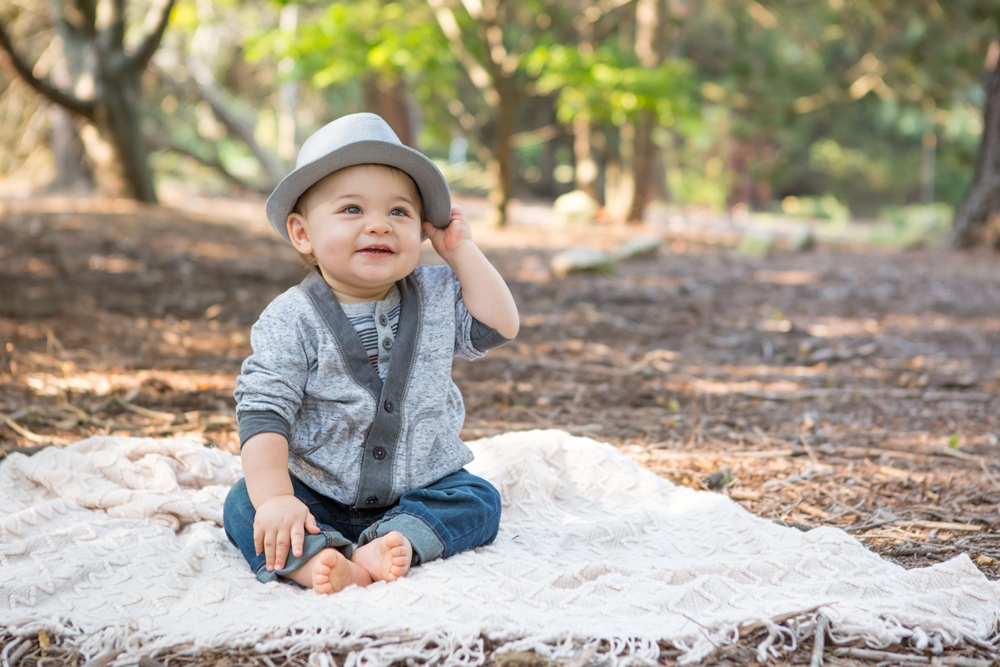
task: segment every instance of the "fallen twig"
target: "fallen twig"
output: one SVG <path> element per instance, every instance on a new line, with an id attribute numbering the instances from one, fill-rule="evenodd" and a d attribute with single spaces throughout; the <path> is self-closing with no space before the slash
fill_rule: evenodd
<path id="1" fill-rule="evenodd" d="M 873 661 L 903 662 L 914 663 L 952 665 L 956 667 L 989 667 L 995 663 L 990 660 L 982 660 L 957 656 L 937 656 L 931 657 L 902 653 L 896 653 L 867 649 L 843 647 L 835 649 L 834 654 L 838 656 L 844 656 Z"/>
<path id="2" fill-rule="evenodd" d="M 171 413 L 161 412 L 142 407 L 134 404 L 128 401 L 118 397 L 114 397 L 113 402 L 125 409 L 142 416 L 162 421 L 171 422 L 175 422 L 178 416 Z"/>
<path id="3" fill-rule="evenodd" d="M 773 401 L 795 401 L 809 399 L 834 398 L 850 398 L 854 397 L 894 399 L 919 398 L 925 402 L 951 401 L 988 402 L 992 399 L 992 395 L 984 392 L 971 392 L 927 391 L 920 389 L 881 389 L 858 387 L 847 387 L 843 388 L 813 388 L 790 391 L 775 391 L 745 390 L 738 392 L 747 397 Z"/>
<path id="4" fill-rule="evenodd" d="M 822 667 L 823 663 L 823 654 L 825 643 L 825 636 L 829 621 L 828 617 L 820 612 L 817 618 L 817 626 L 814 635 L 814 644 L 811 656 L 810 667 Z"/>
<path id="5" fill-rule="evenodd" d="M 104 667 L 114 660 L 122 651 L 120 650 L 115 650 L 93 659 L 84 664 L 83 667 Z"/>
<path id="6" fill-rule="evenodd" d="M 53 436 L 45 436 L 34 433 L 19 425 L 12 419 L 8 416 L 0 413 L 0 421 L 3 421 L 9 428 L 28 440 L 36 443 L 49 445 L 54 444 L 64 445 L 70 441 Z"/>

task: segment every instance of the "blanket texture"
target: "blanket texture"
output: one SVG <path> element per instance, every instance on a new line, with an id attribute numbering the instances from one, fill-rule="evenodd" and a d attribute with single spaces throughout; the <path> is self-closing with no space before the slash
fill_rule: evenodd
<path id="1" fill-rule="evenodd" d="M 0 623 L 15 634 L 45 631 L 69 636 L 88 657 L 120 649 L 117 664 L 133 664 L 144 654 L 184 643 L 195 647 L 246 646 L 314 651 L 319 664 L 329 664 L 327 651 L 351 649 L 343 667 L 384 667 L 407 657 L 447 667 L 471 667 L 485 662 L 484 636 L 508 650 L 535 650 L 556 659 L 578 654 L 582 647 L 608 640 L 590 661 L 613 665 L 656 661 L 661 640 L 684 649 L 684 662 L 698 660 L 754 622 L 771 631 L 759 648 L 760 658 L 810 633 L 820 612 L 828 618 L 834 641 L 862 639 L 875 648 L 912 638 L 918 645 L 991 640 L 1000 619 L 1000 584 L 988 581 L 964 555 L 926 569 L 907 570 L 881 559 L 844 532 L 830 527 L 801 532 L 757 518 L 723 495 L 677 487 L 638 466 L 610 446 L 557 431 L 511 433 L 469 444 L 477 459 L 468 469 L 496 484 L 504 502 L 500 534 L 493 545 L 415 568 L 401 581 L 345 590 L 328 598 L 278 583 L 260 585 L 222 531 L 222 507 L 229 486 L 241 476 L 239 457 L 181 440 L 96 437 L 61 448 L 50 447 L 30 457 L 13 453 L 0 464 Z M 782 625 L 769 620 L 787 614 L 798 615 Z"/>

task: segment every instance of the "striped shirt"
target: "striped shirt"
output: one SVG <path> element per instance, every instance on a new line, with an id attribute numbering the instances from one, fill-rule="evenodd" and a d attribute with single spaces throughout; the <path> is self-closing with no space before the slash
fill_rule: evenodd
<path id="1" fill-rule="evenodd" d="M 357 303 L 340 303 L 348 320 L 358 334 L 371 363 L 381 379 L 385 380 L 388 370 L 392 346 L 396 338 L 401 307 L 398 289 L 394 284 L 383 300 Z"/>

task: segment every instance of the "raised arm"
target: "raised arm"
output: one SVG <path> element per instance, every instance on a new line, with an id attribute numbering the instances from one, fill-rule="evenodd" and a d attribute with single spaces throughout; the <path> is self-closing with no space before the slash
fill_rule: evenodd
<path id="1" fill-rule="evenodd" d="M 435 250 L 448 264 L 456 275 L 462 287 L 462 293 L 466 308 L 473 317 L 511 340 L 519 331 L 519 318 L 516 306 L 510 291 L 503 279 L 472 239 L 469 225 L 461 208 L 456 205 L 452 207 L 450 224 L 442 230 L 425 221 L 423 227 Z"/>

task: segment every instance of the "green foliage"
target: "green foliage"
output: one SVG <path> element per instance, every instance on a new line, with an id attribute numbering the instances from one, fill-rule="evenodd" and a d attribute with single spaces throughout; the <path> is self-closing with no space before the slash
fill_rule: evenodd
<path id="1" fill-rule="evenodd" d="M 294 35 L 278 29 L 267 30 L 247 39 L 247 58 L 252 62 L 270 56 L 278 59 L 291 58 L 295 65 L 287 76 L 308 80 L 317 88 L 341 85 L 372 74 L 391 82 L 402 76 L 420 74 L 451 80 L 458 74 L 441 55 L 447 52 L 447 46 L 429 14 L 425 3 L 383 3 L 378 0 L 361 0 L 357 2 L 331 4 L 322 15 L 306 22 Z"/>
<path id="2" fill-rule="evenodd" d="M 707 101 L 734 111 L 732 128 L 715 142 L 721 152 L 733 154 L 752 146 L 752 159 L 726 161 L 764 184 L 773 197 L 832 195 L 863 215 L 871 215 L 888 203 L 903 205 L 918 196 L 924 133 L 936 134 L 935 194 L 955 206 L 964 194 L 981 130 L 982 74 L 987 45 L 998 30 L 999 0 L 955 0 L 944 4 L 934 0 L 898 3 L 889 0 L 771 1 L 706 0 L 678 25 L 683 55 L 697 64 Z"/>
<path id="3" fill-rule="evenodd" d="M 692 64 L 682 59 L 670 59 L 654 68 L 646 68 L 639 65 L 634 55 L 609 47 L 602 47 L 590 53 L 581 53 L 579 49 L 570 45 L 538 46 L 527 58 L 527 71 L 536 78 L 539 92 L 558 95 L 558 118 L 568 124 L 579 112 L 587 112 L 593 120 L 606 122 L 620 126 L 642 109 L 652 112 L 662 127 L 673 127 L 678 116 L 690 116 L 696 108 L 696 89 Z"/>
<path id="4" fill-rule="evenodd" d="M 789 196 L 784 198 L 781 203 L 781 208 L 783 212 L 794 216 L 828 221 L 834 224 L 845 225 L 850 219 L 850 208 L 830 193 L 819 197 L 803 197 Z"/>

